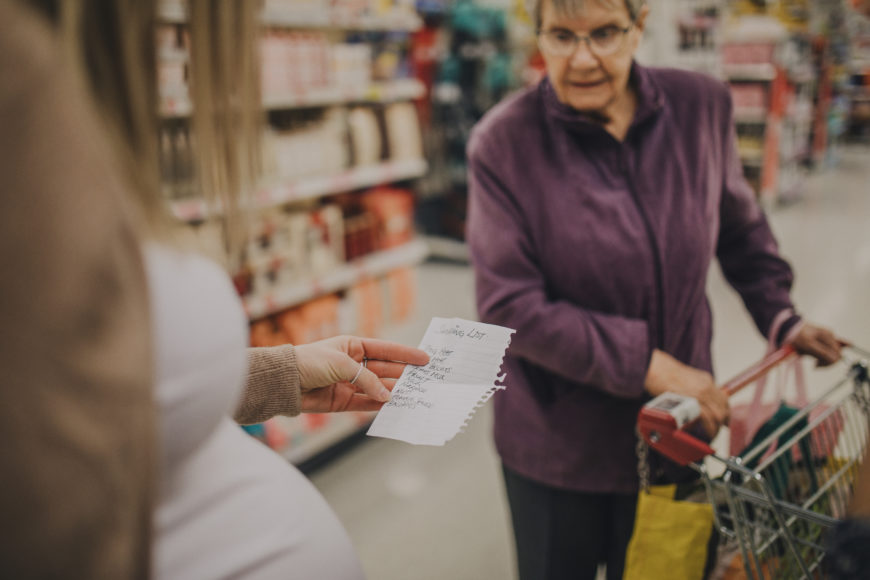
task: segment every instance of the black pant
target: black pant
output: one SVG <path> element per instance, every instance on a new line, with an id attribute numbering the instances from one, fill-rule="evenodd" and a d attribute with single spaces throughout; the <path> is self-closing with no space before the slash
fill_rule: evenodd
<path id="1" fill-rule="evenodd" d="M 529 479 L 503 467 L 507 494 L 512 516 L 520 580 L 594 580 L 599 563 L 607 564 L 607 580 L 622 580 L 625 554 L 633 529 L 637 498 L 636 494 L 589 494 L 553 488 Z"/>

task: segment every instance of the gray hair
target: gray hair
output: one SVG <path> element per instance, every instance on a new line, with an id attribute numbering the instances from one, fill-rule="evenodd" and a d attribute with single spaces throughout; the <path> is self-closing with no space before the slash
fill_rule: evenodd
<path id="1" fill-rule="evenodd" d="M 550 0 L 557 13 L 564 14 L 573 14 L 581 10 L 587 0 Z M 623 2 L 633 22 L 637 17 L 642 7 L 646 4 L 646 0 L 592 0 L 590 1 L 616 3 Z M 525 0 L 527 12 L 531 17 L 536 28 L 540 28 L 541 22 L 541 7 L 543 0 Z"/>

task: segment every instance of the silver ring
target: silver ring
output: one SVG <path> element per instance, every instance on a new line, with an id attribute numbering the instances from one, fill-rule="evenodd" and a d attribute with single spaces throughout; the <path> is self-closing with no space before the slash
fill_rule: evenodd
<path id="1" fill-rule="evenodd" d="M 367 368 L 367 362 L 369 359 L 365 357 L 364 357 L 362 362 L 364 367 Z"/>
<path id="2" fill-rule="evenodd" d="M 354 384 L 357 379 L 358 379 L 362 372 L 365 367 L 365 363 L 364 361 L 360 363 L 360 366 L 355 376 L 350 380 L 350 384 Z"/>

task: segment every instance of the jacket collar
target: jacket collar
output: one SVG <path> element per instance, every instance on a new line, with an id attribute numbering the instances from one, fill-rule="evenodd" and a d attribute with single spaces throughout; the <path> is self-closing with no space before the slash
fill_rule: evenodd
<path id="1" fill-rule="evenodd" d="M 632 64 L 629 80 L 637 92 L 638 100 L 637 106 L 630 130 L 657 115 L 664 106 L 664 99 L 661 89 L 652 77 L 649 69 L 640 65 L 635 60 Z M 539 85 L 539 91 L 542 96 L 547 113 L 568 128 L 572 130 L 584 133 L 593 133 L 603 131 L 602 126 L 588 115 L 579 112 L 567 105 L 560 102 L 549 78 L 545 77 Z"/>

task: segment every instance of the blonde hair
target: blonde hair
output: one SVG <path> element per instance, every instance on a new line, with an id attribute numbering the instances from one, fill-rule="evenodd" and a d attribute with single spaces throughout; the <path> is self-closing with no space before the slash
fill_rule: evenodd
<path id="1" fill-rule="evenodd" d="M 259 176 L 259 151 L 262 114 L 256 40 L 258 32 L 256 13 L 258 3 L 246 0 L 189 0 L 189 22 L 191 43 L 190 94 L 193 110 L 192 122 L 197 185 L 202 197 L 220 209 L 225 245 L 231 263 L 237 262 L 246 235 L 242 210 L 244 197 L 255 186 Z M 136 199 L 155 234 L 170 223 L 168 204 L 160 188 L 158 134 L 159 130 L 155 35 L 157 0 L 31 0 L 54 20 L 62 42 L 67 45 L 73 66 L 79 67 L 98 107 L 115 139 Z"/>

